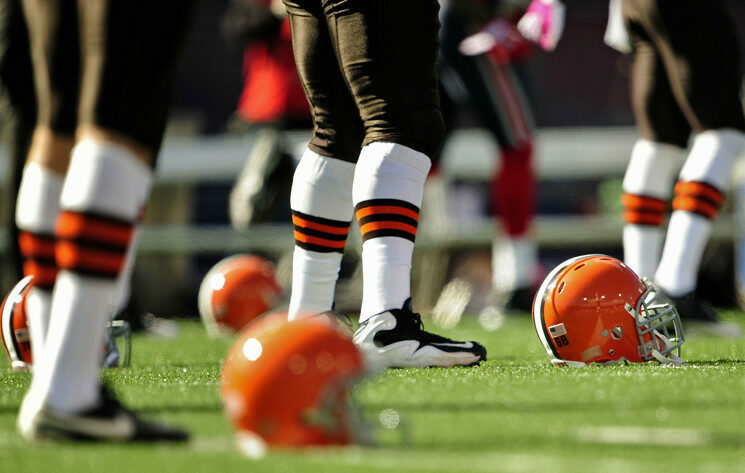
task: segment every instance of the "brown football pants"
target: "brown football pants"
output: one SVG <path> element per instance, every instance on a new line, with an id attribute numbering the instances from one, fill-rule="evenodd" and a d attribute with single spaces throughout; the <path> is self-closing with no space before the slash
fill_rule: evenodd
<path id="1" fill-rule="evenodd" d="M 361 147 L 373 142 L 393 142 L 412 148 L 431 157 L 438 152 L 443 139 L 444 127 L 440 109 L 436 68 L 439 26 L 439 0 L 284 0 L 290 18 L 295 56 L 299 74 L 314 117 L 314 133 L 309 148 L 317 153 L 353 163 L 357 161 Z"/>
<path id="2" fill-rule="evenodd" d="M 183 42 L 195 0 L 23 0 L 24 11 L 28 25 L 38 107 L 37 123 L 61 135 L 73 135 L 78 125 L 91 124 L 122 135 L 156 155 L 160 145 L 166 121 L 179 50 Z"/>
<path id="3" fill-rule="evenodd" d="M 633 61 L 631 81 L 632 102 L 641 136 L 646 139 L 686 148 L 692 130 L 697 133 L 711 129 L 731 128 L 745 131 L 745 118 L 740 100 L 741 76 L 738 43 L 732 22 L 721 0 L 623 0 L 623 11 L 633 46 Z"/>

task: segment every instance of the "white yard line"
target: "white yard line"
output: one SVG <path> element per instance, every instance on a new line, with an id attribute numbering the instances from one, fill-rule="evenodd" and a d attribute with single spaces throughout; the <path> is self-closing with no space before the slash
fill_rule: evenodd
<path id="1" fill-rule="evenodd" d="M 588 443 L 642 445 L 677 446 L 698 446 L 710 444 L 712 440 L 708 431 L 700 429 L 686 428 L 659 428 L 639 426 L 584 426 L 579 428 L 576 434 L 577 440 Z"/>

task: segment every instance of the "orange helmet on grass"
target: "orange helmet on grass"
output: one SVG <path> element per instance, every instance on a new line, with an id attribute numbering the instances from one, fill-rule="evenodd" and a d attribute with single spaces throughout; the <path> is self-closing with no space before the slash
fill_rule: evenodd
<path id="1" fill-rule="evenodd" d="M 245 454 L 258 456 L 269 446 L 294 447 L 317 445 L 343 445 L 351 443 L 355 438 L 354 414 L 347 400 L 347 391 L 350 385 L 364 373 L 364 365 L 362 355 L 346 334 L 337 327 L 319 320 L 299 320 L 287 322 L 285 314 L 274 314 L 248 326 L 241 334 L 229 352 L 222 371 L 221 392 L 226 414 L 235 429 L 239 447 Z"/>
<path id="2" fill-rule="evenodd" d="M 681 320 L 674 306 L 666 296 L 650 282 L 637 276 L 627 265 L 615 258 L 603 255 L 585 255 L 569 259 L 555 268 L 544 281 L 536 295 L 533 306 L 533 318 L 535 329 L 552 363 L 559 365 L 584 366 L 591 363 L 642 362 L 656 360 L 662 363 L 681 364 L 680 348 L 684 340 Z"/>
<path id="3" fill-rule="evenodd" d="M 12 369 L 16 371 L 27 371 L 32 363 L 31 342 L 26 311 L 26 295 L 33 286 L 32 282 L 33 276 L 27 276 L 17 283 L 5 298 L 0 306 L 0 338 L 11 363 Z"/>
<path id="4" fill-rule="evenodd" d="M 240 331 L 246 325 L 260 315 L 272 309 L 281 296 L 281 289 L 276 279 L 274 266 L 263 258 L 251 255 L 236 255 L 221 260 L 207 273 L 199 289 L 198 304 L 200 315 L 211 335 L 216 335 Z"/>

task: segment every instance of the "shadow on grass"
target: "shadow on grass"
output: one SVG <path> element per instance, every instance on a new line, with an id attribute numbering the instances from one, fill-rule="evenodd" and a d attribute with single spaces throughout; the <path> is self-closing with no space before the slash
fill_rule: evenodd
<path id="1" fill-rule="evenodd" d="M 389 409 L 399 410 L 403 413 L 466 413 L 470 412 L 474 414 L 503 412 L 546 413 L 554 414 L 558 412 L 566 413 L 608 412 L 609 410 L 651 408 L 647 400 L 641 399 L 637 402 L 630 401 L 621 406 L 617 401 L 606 400 L 602 401 L 556 401 L 550 400 L 539 402 L 524 401 L 462 402 L 456 402 L 366 403 L 358 400 L 359 407 L 366 413 L 374 413 Z M 735 408 L 741 406 L 733 402 L 710 400 L 703 405 L 700 401 L 692 399 L 666 399 L 665 408 L 672 410 L 704 410 Z"/>
<path id="2" fill-rule="evenodd" d="M 222 406 L 218 403 L 202 403 L 204 404 L 182 405 L 151 405 L 132 408 L 133 410 L 139 413 L 197 413 L 218 412 L 222 412 Z M 17 405 L 0 405 L 0 415 L 11 414 L 16 414 L 18 411 L 20 403 Z"/>

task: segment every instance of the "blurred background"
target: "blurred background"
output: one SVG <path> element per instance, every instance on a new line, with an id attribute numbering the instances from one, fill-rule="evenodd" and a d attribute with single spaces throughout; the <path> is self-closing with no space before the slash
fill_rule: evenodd
<path id="1" fill-rule="evenodd" d="M 196 294 L 204 274 L 219 259 L 238 252 L 264 255 L 276 263 L 281 284 L 288 288 L 293 239 L 289 218 L 289 191 L 293 162 L 299 158 L 309 138 L 309 126 L 302 114 L 282 117 L 281 125 L 244 107 L 236 113 L 244 91 L 245 57 L 241 25 L 232 24 L 226 16 L 229 0 L 202 0 L 199 7 L 180 68 L 171 119 L 159 161 L 157 179 L 145 222 L 132 288 L 132 310 L 151 312 L 164 317 L 196 317 Z M 517 67 L 538 127 L 535 165 L 538 178 L 538 216 L 532 230 L 538 242 L 541 267 L 549 269 L 570 255 L 599 251 L 621 257 L 621 179 L 636 137 L 628 92 L 628 58 L 603 44 L 608 4 L 598 0 L 572 0 L 569 4 L 565 34 L 554 54 L 536 52 Z M 461 109 L 453 119 L 453 133 L 444 150 L 437 178 L 429 185 L 417 247 L 413 288 L 419 310 L 434 307 L 445 284 L 456 277 L 471 284 L 469 310 L 481 310 L 491 288 L 491 243 L 500 231 L 488 214 L 486 188 L 499 163 L 495 145 L 468 109 Z M 745 258 L 745 242 L 738 239 L 745 221 L 745 168 L 737 169 L 732 183 L 738 188 L 730 196 L 706 255 L 699 286 L 717 306 L 735 306 L 744 292 L 738 257 Z M 243 172 L 264 173 L 270 196 L 259 214 L 241 216 L 236 208 L 232 226 L 229 202 L 235 181 L 248 161 L 262 147 L 279 147 L 281 158 L 269 169 L 259 163 Z M 337 309 L 358 310 L 361 280 L 357 266 L 359 238 L 348 243 Z M 729 1 L 741 38 L 745 40 L 745 3 L 733 0 Z M 267 89 L 252 92 L 254 101 L 270 93 Z M 6 165 L 0 163 L 0 181 L 7 182 Z M 7 249 L 7 231 L 1 232 L 0 245 Z M 0 161 L 7 162 L 7 147 L 0 148 Z"/>

